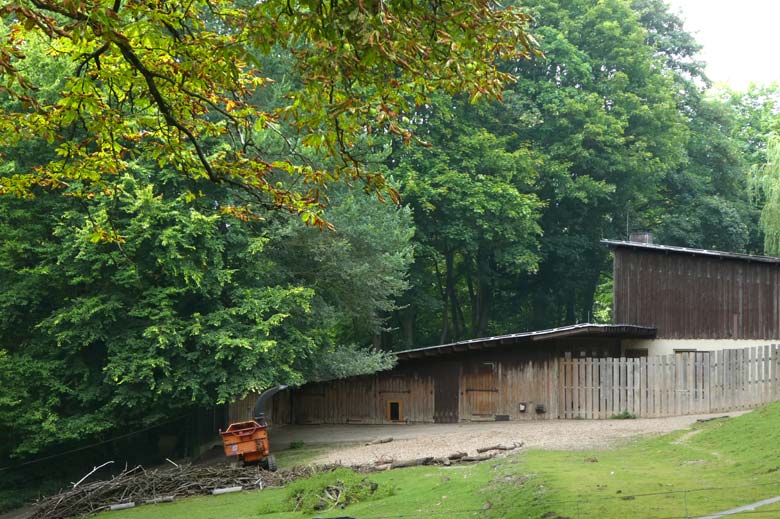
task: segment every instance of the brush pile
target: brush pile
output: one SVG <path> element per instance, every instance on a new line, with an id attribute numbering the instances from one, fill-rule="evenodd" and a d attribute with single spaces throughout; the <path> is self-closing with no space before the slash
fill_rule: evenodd
<path id="1" fill-rule="evenodd" d="M 215 490 L 238 486 L 245 490 L 283 486 L 295 480 L 334 469 L 328 466 L 312 467 L 302 467 L 274 472 L 265 471 L 256 466 L 244 467 L 225 465 L 200 466 L 182 465 L 176 467 L 148 470 L 140 466 L 125 469 L 108 480 L 81 483 L 56 495 L 39 500 L 31 519 L 60 519 L 85 516 L 107 510 L 123 508 L 139 505 L 171 501 L 177 498 L 210 494 Z"/>

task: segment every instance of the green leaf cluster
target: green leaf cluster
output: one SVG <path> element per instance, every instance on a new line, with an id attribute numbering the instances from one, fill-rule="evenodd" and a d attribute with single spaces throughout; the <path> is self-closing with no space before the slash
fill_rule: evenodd
<path id="1" fill-rule="evenodd" d="M 153 423 L 194 406 L 213 406 L 278 383 L 299 384 L 311 378 L 328 378 L 375 371 L 393 365 L 390 358 L 365 349 L 373 334 L 381 332 L 384 314 L 393 308 L 394 294 L 406 288 L 405 272 L 411 257 L 409 215 L 362 196 L 343 196 L 331 209 L 332 222 L 351 222 L 351 229 L 324 233 L 306 226 L 293 216 L 270 212 L 263 221 L 243 222 L 214 209 L 215 200 L 231 201 L 230 189 L 192 200 L 174 173 L 156 172 L 169 180 L 150 184 L 153 172 L 139 164 L 122 176 L 113 193 L 98 195 L 90 206 L 42 192 L 34 201 L 3 199 L 0 208 L 0 314 L 0 427 L 4 454 L 29 455 L 57 443 L 80 440 L 123 427 L 136 427 Z M 341 351 L 343 344 L 361 344 Z"/>

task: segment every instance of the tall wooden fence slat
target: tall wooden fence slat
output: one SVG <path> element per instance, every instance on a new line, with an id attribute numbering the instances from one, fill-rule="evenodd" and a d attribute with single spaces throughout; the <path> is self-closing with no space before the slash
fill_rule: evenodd
<path id="1" fill-rule="evenodd" d="M 774 344 L 749 348 L 703 352 L 682 352 L 671 355 L 640 358 L 573 358 L 568 354 L 558 362 L 555 402 L 558 406 L 557 417 L 570 419 L 574 418 L 603 419 L 625 412 L 644 417 L 657 417 L 711 413 L 752 408 L 773 401 L 780 400 L 780 345 Z"/>

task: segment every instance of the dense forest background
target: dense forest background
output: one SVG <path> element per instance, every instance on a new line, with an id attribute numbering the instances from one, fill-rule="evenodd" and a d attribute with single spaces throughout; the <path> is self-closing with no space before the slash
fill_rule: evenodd
<path id="1" fill-rule="evenodd" d="M 780 88 L 758 85 L 743 93 L 711 86 L 696 55 L 700 47 L 662 0 L 529 0 L 522 4 L 535 17 L 531 29 L 545 57 L 507 62 L 502 66 L 517 77 L 497 103 L 439 93 L 404 118 L 425 145 L 409 144 L 405 135 L 365 133 L 359 145 L 361 161 L 384 176 L 400 195 L 400 205 L 345 184 L 330 187 L 323 217 L 334 230 L 307 225 L 296 214 L 259 207 L 251 218 L 220 210 L 242 202 L 243 193 L 226 185 L 206 185 L 180 177 L 158 160 L 139 154 L 108 196 L 87 200 L 39 191 L 33 199 L 0 196 L 0 459 L 21 460 L 124 430 L 152 425 L 190 408 L 224 403 L 276 383 L 295 384 L 386 368 L 392 364 L 391 351 L 476 337 L 584 322 L 610 322 L 611 262 L 602 238 L 625 239 L 632 230 L 652 230 L 657 243 L 763 254 L 765 231 L 772 215 L 762 215 L 773 179 L 766 152 L 780 121 Z M 285 50 L 256 57 L 275 84 L 258 90 L 253 101 L 265 107 L 277 106 L 298 80 Z M 30 72 L 51 85 L 35 95 L 56 98 L 75 65 L 47 52 L 45 42 L 30 42 L 40 65 Z M 5 148 L 4 175 L 58 159 L 44 140 L 26 140 Z M 286 155 L 299 137 L 291 124 L 257 130 L 255 138 L 270 157 Z M 329 160 L 301 148 L 312 164 Z M 4 111 L 19 101 L 0 96 Z"/>

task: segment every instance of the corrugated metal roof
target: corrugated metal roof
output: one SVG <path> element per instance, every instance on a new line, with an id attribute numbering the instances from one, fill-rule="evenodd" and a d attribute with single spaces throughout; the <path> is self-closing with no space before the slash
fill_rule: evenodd
<path id="1" fill-rule="evenodd" d="M 407 350 L 395 352 L 399 361 L 450 354 L 464 351 L 505 346 L 522 342 L 544 341 L 556 338 L 573 336 L 584 337 L 655 338 L 656 328 L 623 324 L 611 325 L 583 323 L 579 324 L 544 330 L 525 332 L 489 337 L 467 340 L 441 345 Z"/>
<path id="2" fill-rule="evenodd" d="M 711 250 L 662 245 L 616 240 L 605 240 L 600 241 L 612 247 L 620 247 L 638 249 L 650 250 L 669 253 L 675 253 L 713 257 L 724 259 L 729 259 L 752 262 L 760 262 L 765 263 L 780 264 L 780 257 L 776 257 L 735 253 Z"/>

